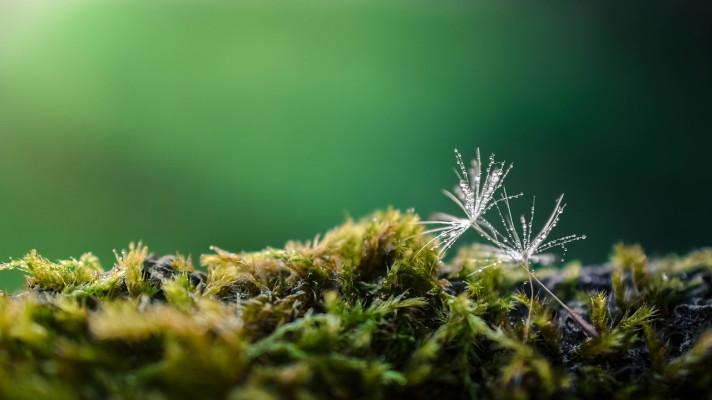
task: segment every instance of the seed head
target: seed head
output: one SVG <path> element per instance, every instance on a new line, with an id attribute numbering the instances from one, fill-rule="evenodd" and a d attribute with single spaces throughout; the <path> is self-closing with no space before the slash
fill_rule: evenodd
<path id="1" fill-rule="evenodd" d="M 438 234 L 422 248 L 427 247 L 435 241 L 441 241 L 440 253 L 441 257 L 459 238 L 465 232 L 471 227 L 475 228 L 484 215 L 488 211 L 503 199 L 493 201 L 496 193 L 503 185 L 505 179 L 512 167 L 512 163 L 499 162 L 495 161 L 494 154 L 490 155 L 488 164 L 483 176 L 483 171 L 479 148 L 476 148 L 476 157 L 472 160 L 469 171 L 466 167 L 461 154 L 457 149 L 454 149 L 457 167 L 455 171 L 458 181 L 452 193 L 444 189 L 444 194 L 456 204 L 464 213 L 464 218 L 444 213 L 436 213 L 431 221 L 423 221 L 424 224 L 437 225 L 435 228 L 425 231 L 426 234 L 435 233 Z M 510 195 L 509 199 L 516 197 Z"/>
<path id="2" fill-rule="evenodd" d="M 518 231 L 513 217 L 508 195 L 504 187 L 500 202 L 494 204 L 503 229 L 498 229 L 492 224 L 484 220 L 474 227 L 483 237 L 495 246 L 497 250 L 496 255 L 503 261 L 515 263 L 523 263 L 527 266 L 530 262 L 539 263 L 547 263 L 554 260 L 553 254 L 543 253 L 558 246 L 566 253 L 566 244 L 576 241 L 586 239 L 585 235 L 570 234 L 556 239 L 547 241 L 549 235 L 557 225 L 566 205 L 563 201 L 563 193 L 556 201 L 555 207 L 543 226 L 538 233 L 534 235 L 535 197 L 532 202 L 529 219 L 522 214 L 519 219 L 521 230 Z M 504 203 L 501 207 L 499 203 Z"/>

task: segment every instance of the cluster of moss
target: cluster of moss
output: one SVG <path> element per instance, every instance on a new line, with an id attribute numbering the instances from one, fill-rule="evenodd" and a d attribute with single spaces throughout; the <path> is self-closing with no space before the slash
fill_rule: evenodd
<path id="1" fill-rule="evenodd" d="M 251 399 L 454 398 L 669 398 L 712 390 L 712 359 L 711 302 L 712 250 L 701 250 L 685 257 L 648 260 L 640 247 L 616 247 L 611 264 L 594 269 L 571 263 L 562 269 L 542 269 L 536 272 L 557 294 L 594 324 L 601 336 L 592 339 L 542 294 L 535 300 L 529 337 L 523 338 L 528 302 L 525 271 L 512 266 L 481 269 L 485 260 L 476 246 L 462 248 L 452 262 L 444 264 L 426 244 L 417 215 L 389 209 L 358 222 L 348 221 L 319 239 L 255 253 L 233 253 L 216 248 L 199 261 L 205 270 L 196 270 L 187 256 L 154 257 L 142 243 L 118 254 L 115 266 L 106 272 L 92 254 L 54 263 L 34 252 L 3 266 L 25 271 L 27 290 L 16 295 L 0 295 L 0 399 L 210 398 Z"/>

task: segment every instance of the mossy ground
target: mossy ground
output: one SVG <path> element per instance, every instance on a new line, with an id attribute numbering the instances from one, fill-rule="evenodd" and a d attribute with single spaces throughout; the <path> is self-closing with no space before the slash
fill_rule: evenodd
<path id="1" fill-rule="evenodd" d="M 701 250 L 687 256 L 649 260 L 639 247 L 616 247 L 610 264 L 594 269 L 571 263 L 562 269 L 539 269 L 536 274 L 564 300 L 594 324 L 601 336 L 589 339 L 568 316 L 541 293 L 537 295 L 529 338 L 522 338 L 528 302 L 525 271 L 506 265 L 477 272 L 484 262 L 476 246 L 462 248 L 452 262 L 444 264 L 431 249 L 420 250 L 427 240 L 415 214 L 388 210 L 356 222 L 349 221 L 315 241 L 252 253 L 233 253 L 219 249 L 200 258 L 206 272 L 195 270 L 189 258 L 179 255 L 156 258 L 140 243 L 117 255 L 115 266 L 106 272 L 95 257 L 87 253 L 79 258 L 54 263 L 33 252 L 4 266 L 25 271 L 27 289 L 17 295 L 0 295 L 0 399 L 98 399 L 227 398 L 231 399 L 472 398 L 680 398 L 688 395 L 709 396 L 712 386 L 712 250 Z"/>

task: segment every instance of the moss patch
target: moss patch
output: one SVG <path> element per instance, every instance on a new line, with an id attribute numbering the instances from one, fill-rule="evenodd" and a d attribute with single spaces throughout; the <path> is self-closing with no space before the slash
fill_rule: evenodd
<path id="1" fill-rule="evenodd" d="M 119 254 L 112 269 L 104 272 L 97 259 L 88 253 L 77 259 L 52 262 L 34 252 L 2 266 L 25 272 L 27 289 L 17 295 L 0 295 L 0 399 L 200 398 L 261 399 L 441 398 L 666 398 L 709 393 L 712 388 L 712 250 L 702 250 L 684 256 L 650 260 L 639 247 L 617 246 L 610 263 L 596 268 L 570 264 L 561 269 L 540 269 L 536 275 L 569 305 L 594 324 L 601 336 L 589 339 L 572 320 L 544 295 L 538 292 L 528 338 L 523 338 L 528 302 L 525 271 L 507 265 L 480 270 L 485 262 L 476 246 L 464 247 L 452 261 L 444 265 L 433 250 L 422 248 L 430 238 L 422 235 L 417 215 L 390 210 L 376 213 L 358 222 L 349 221 L 310 243 L 288 243 L 284 249 L 268 249 L 255 253 L 233 253 L 217 248 L 199 260 L 204 269 L 195 270 L 190 259 L 181 255 L 156 257 L 140 243 Z"/>

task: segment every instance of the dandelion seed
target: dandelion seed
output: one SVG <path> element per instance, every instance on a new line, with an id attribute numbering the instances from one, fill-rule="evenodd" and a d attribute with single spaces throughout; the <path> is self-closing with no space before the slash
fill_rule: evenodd
<path id="1" fill-rule="evenodd" d="M 458 206 L 465 214 L 465 218 L 443 213 L 435 214 L 433 220 L 421 222 L 427 225 L 433 225 L 437 227 L 425 231 L 424 234 L 437 234 L 421 250 L 428 247 L 435 242 L 440 242 L 440 257 L 471 227 L 476 227 L 484 214 L 504 199 L 493 201 L 496 193 L 502 186 L 506 177 L 513 165 L 495 161 L 494 154 L 490 155 L 488 165 L 484 173 L 484 180 L 482 179 L 483 171 L 479 148 L 476 148 L 476 156 L 471 162 L 471 166 L 469 170 L 465 167 L 460 151 L 454 149 L 457 167 L 454 171 L 459 181 L 452 192 L 444 190 L 444 194 Z M 520 196 L 515 195 L 507 198 L 507 200 Z"/>
<path id="2" fill-rule="evenodd" d="M 494 204 L 504 229 L 504 234 L 490 223 L 483 221 L 475 226 L 481 236 L 496 246 L 495 255 L 507 262 L 528 264 L 532 263 L 547 264 L 555 259 L 554 254 L 542 253 L 548 250 L 559 247 L 566 251 L 566 244 L 585 239 L 585 235 L 572 234 L 547 241 L 549 235 L 557 225 L 566 205 L 563 201 L 563 194 L 557 199 L 554 209 L 539 233 L 533 236 L 533 225 L 535 209 L 533 201 L 528 222 L 523 215 L 520 217 L 521 233 L 519 232 L 512 216 L 512 212 L 508 197 L 504 188 L 501 200 L 504 210 L 498 204 Z"/>
<path id="3" fill-rule="evenodd" d="M 557 225 L 566 205 L 563 201 L 563 194 L 558 198 L 551 214 L 537 234 L 533 235 L 534 229 L 533 225 L 535 210 L 535 203 L 533 199 L 528 221 L 522 214 L 520 218 L 521 232 L 519 232 L 513 218 L 508 196 L 505 187 L 500 198 L 503 208 L 498 203 L 494 203 L 503 228 L 503 233 L 488 222 L 481 223 L 474 226 L 479 233 L 496 247 L 493 255 L 497 257 L 503 262 L 516 264 L 520 266 L 527 272 L 530 291 L 530 301 L 529 310 L 525 326 L 525 340 L 528 336 L 531 320 L 531 311 L 533 307 L 534 295 L 533 281 L 535 281 L 570 314 L 573 319 L 590 335 L 594 337 L 599 336 L 594 327 L 572 310 L 535 276 L 531 267 L 533 263 L 543 263 L 554 259 L 554 255 L 542 252 L 558 247 L 566 252 L 566 244 L 585 239 L 585 235 L 572 234 L 546 241 L 548 237 Z"/>

